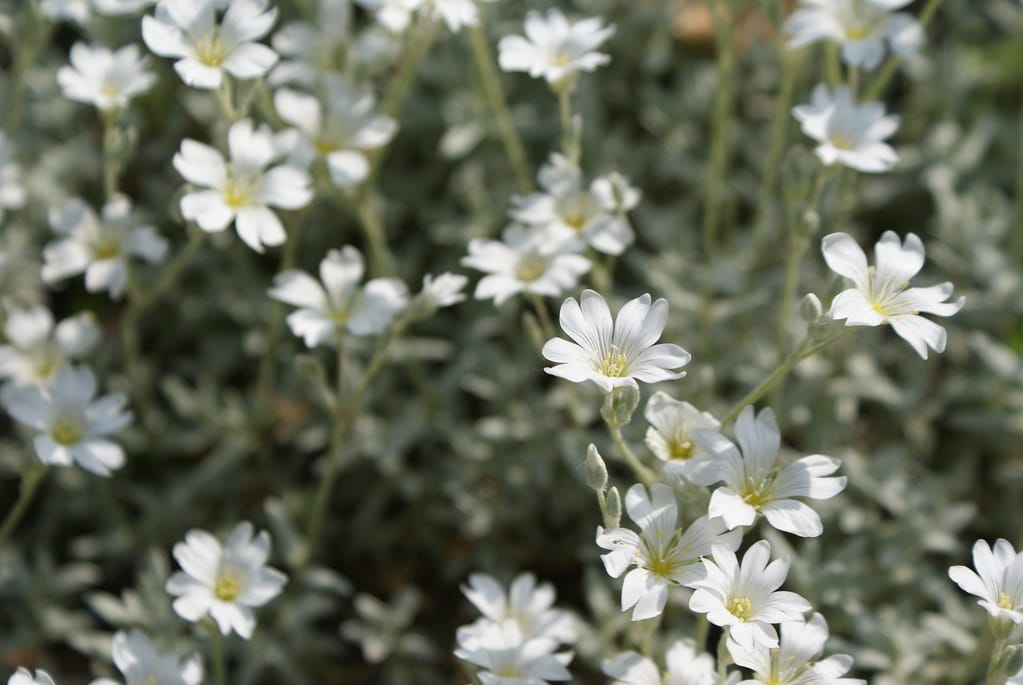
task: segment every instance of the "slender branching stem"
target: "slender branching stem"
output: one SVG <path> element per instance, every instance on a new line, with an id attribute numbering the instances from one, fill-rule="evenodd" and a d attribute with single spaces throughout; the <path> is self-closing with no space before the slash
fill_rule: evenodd
<path id="1" fill-rule="evenodd" d="M 863 93 L 861 100 L 868 101 L 877 99 L 894 77 L 902 63 L 902 58 L 894 53 L 886 61 L 873 80 Z M 943 0 L 929 0 L 917 17 L 919 23 L 925 28 L 932 20 L 939 9 Z"/>
<path id="2" fill-rule="evenodd" d="M 0 550 L 2 548 L 27 511 L 39 487 L 48 471 L 48 467 L 41 465 L 27 468 L 23 470 L 18 498 L 12 508 L 6 516 L 0 529 Z"/>
<path id="3" fill-rule="evenodd" d="M 610 434 L 618 450 L 625 461 L 630 467 L 639 481 L 646 485 L 650 485 L 656 481 L 656 477 L 654 473 L 642 463 L 624 439 L 621 432 L 621 428 L 607 421 Z"/>

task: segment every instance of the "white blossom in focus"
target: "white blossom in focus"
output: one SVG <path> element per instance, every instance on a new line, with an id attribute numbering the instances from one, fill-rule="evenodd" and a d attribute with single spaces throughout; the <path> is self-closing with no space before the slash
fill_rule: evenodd
<path id="1" fill-rule="evenodd" d="M 56 466 L 70 466 L 74 464 L 99 476 L 107 476 L 124 465 L 125 455 L 120 445 L 108 439 L 108 436 L 125 428 L 132 420 L 132 414 L 125 409 L 126 398 L 119 393 L 105 395 L 96 400 L 97 383 L 93 372 L 89 368 L 64 365 L 56 373 L 50 383 L 45 386 L 27 386 L 16 388 L 5 394 L 4 400 L 8 413 L 18 421 L 36 431 L 33 444 L 37 457 L 45 464 Z"/>
<path id="2" fill-rule="evenodd" d="M 73 200 L 62 208 L 51 210 L 49 219 L 52 229 L 61 238 L 47 245 L 44 251 L 44 262 L 41 273 L 44 281 L 49 284 L 84 273 L 86 289 L 90 292 L 106 291 L 115 300 L 122 296 L 127 286 L 129 258 L 134 257 L 150 263 L 158 263 L 165 258 L 169 246 L 152 225 L 136 225 L 129 199 L 120 193 L 105 204 L 100 218 L 80 199 Z"/>
<path id="3" fill-rule="evenodd" d="M 814 150 L 822 163 L 828 166 L 838 163 L 861 172 L 876 173 L 892 170 L 898 160 L 898 154 L 885 140 L 894 134 L 900 123 L 898 115 L 886 115 L 884 104 L 880 102 L 867 102 L 859 105 L 845 86 L 839 86 L 832 92 L 824 84 L 818 84 L 812 94 L 810 103 L 792 108 L 793 116 L 800 122 L 803 133 L 820 144 Z"/>
<path id="4" fill-rule="evenodd" d="M 462 592 L 483 615 L 479 620 L 458 630 L 458 643 L 464 647 L 471 644 L 474 636 L 483 641 L 489 625 L 510 620 L 518 623 L 524 640 L 543 638 L 566 644 L 575 643 L 576 637 L 575 619 L 567 612 L 553 607 L 555 596 L 554 588 L 548 583 L 537 584 L 535 576 L 529 573 L 521 573 L 514 578 L 507 592 L 492 576 L 480 573 L 470 575 L 468 585 L 462 587 Z"/>
<path id="5" fill-rule="evenodd" d="M 621 599 L 622 612 L 634 607 L 632 621 L 645 620 L 661 614 L 666 603 L 669 585 L 685 585 L 703 576 L 700 559 L 710 552 L 713 545 L 722 545 L 731 550 L 737 549 L 741 539 L 741 531 L 727 533 L 721 521 L 700 517 L 684 530 L 678 528 L 678 507 L 671 487 L 655 482 L 648 490 L 641 484 L 634 484 L 626 493 L 625 506 L 629 516 L 641 530 L 639 534 L 627 528 L 597 529 L 596 545 L 610 552 L 601 556 L 605 569 L 611 577 L 617 578 L 629 568 L 635 566 L 624 578 Z"/>
<path id="6" fill-rule="evenodd" d="M 340 250 L 330 250 L 319 266 L 320 282 L 302 270 L 290 270 L 277 275 L 268 294 L 271 298 L 299 308 L 287 317 L 287 322 L 294 335 L 301 337 L 309 348 L 331 343 L 335 344 L 343 332 L 358 336 L 374 335 L 383 332 L 408 303 L 407 286 L 398 278 L 376 278 L 360 286 L 365 269 L 361 253 L 353 247 L 346 246 Z"/>
<path id="7" fill-rule="evenodd" d="M 579 302 L 569 297 L 563 302 L 560 312 L 560 325 L 573 341 L 557 337 L 547 341 L 542 350 L 542 355 L 556 366 L 544 368 L 547 373 L 578 383 L 590 380 L 607 392 L 625 385 L 636 385 L 637 381 L 652 383 L 683 378 L 686 372 L 677 370 L 689 363 L 690 354 L 676 344 L 657 343 L 667 323 L 668 303 L 662 298 L 652 302 L 649 293 L 625 303 L 613 323 L 606 300 L 593 290 L 584 290 Z"/>
<path id="8" fill-rule="evenodd" d="M 474 664 L 482 669 L 477 675 L 482 685 L 543 685 L 552 681 L 568 681 L 572 677 L 566 666 L 572 656 L 570 652 L 555 653 L 559 642 L 548 638 L 526 638 L 518 622 L 512 618 L 499 623 L 491 623 L 478 633 L 468 636 L 468 643 L 460 645 L 454 652 L 457 657 Z"/>
<path id="9" fill-rule="evenodd" d="M 596 51 L 615 31 L 614 26 L 604 26 L 602 18 L 591 18 L 570 22 L 558 8 L 550 8 L 545 15 L 532 10 L 528 13 L 525 22 L 525 36 L 506 36 L 499 41 L 499 65 L 505 71 L 523 71 L 535 78 L 544 78 L 555 89 L 570 87 L 578 73 L 582 71 L 590 72 L 610 62 L 609 55 Z"/>
<path id="10" fill-rule="evenodd" d="M 201 685 L 203 677 L 203 668 L 200 659 L 196 656 L 185 660 L 175 652 L 161 653 L 145 634 L 137 629 L 129 632 L 119 631 L 114 635 L 112 646 L 112 659 L 125 680 L 126 685 Z M 92 681 L 91 685 L 119 685 L 116 680 L 104 678 Z"/>
<path id="11" fill-rule="evenodd" d="M 253 608 L 264 605 L 280 593 L 287 581 L 285 574 L 266 565 L 270 554 L 270 535 L 264 530 L 255 535 L 251 523 L 243 522 L 235 526 L 224 544 L 208 532 L 193 529 L 186 534 L 185 541 L 174 545 L 173 554 L 182 570 L 174 573 L 166 583 L 166 591 L 174 597 L 173 607 L 176 613 L 187 621 L 195 622 L 208 615 L 215 621 L 222 634 L 227 635 L 232 630 L 245 639 L 250 639 L 256 624 Z"/>
<path id="12" fill-rule="evenodd" d="M 909 280 L 922 269 L 925 259 L 925 249 L 918 235 L 909 232 L 903 243 L 893 231 L 886 231 L 875 245 L 875 266 L 868 266 L 866 255 L 852 237 L 845 233 L 835 233 L 825 236 L 822 241 L 822 254 L 831 270 L 851 280 L 854 286 L 838 294 L 831 303 L 830 314 L 834 319 L 844 319 L 847 326 L 874 326 L 890 324 L 895 332 L 910 344 L 923 359 L 928 358 L 928 348 L 940 353 L 945 349 L 947 337 L 945 328 L 919 315 L 924 312 L 944 317 L 955 315 L 962 307 L 966 298 L 960 297 L 956 302 L 947 302 L 954 287 L 948 282 L 925 288 L 909 288 Z"/>
<path id="13" fill-rule="evenodd" d="M 145 60 L 138 45 L 131 44 L 114 51 L 102 46 L 91 46 L 84 43 L 75 43 L 69 52 L 70 65 L 61 67 L 57 73 L 57 80 L 66 98 L 93 105 L 102 111 L 122 110 L 132 98 L 149 90 L 157 80 L 155 74 L 147 70 Z"/>
<path id="14" fill-rule="evenodd" d="M 948 575 L 962 590 L 979 598 L 978 604 L 982 607 L 995 619 L 1007 619 L 1017 624 L 1023 623 L 1023 553 L 1016 553 L 1011 543 L 1004 539 L 998 539 L 992 548 L 985 540 L 977 540 L 973 547 L 973 561 L 975 570 L 959 565 L 950 568 Z"/>
<path id="15" fill-rule="evenodd" d="M 233 124 L 228 133 L 229 162 L 225 162 L 222 154 L 213 147 L 185 138 L 173 160 L 174 167 L 190 184 L 202 189 L 184 194 L 180 204 L 183 217 L 195 221 L 205 232 L 220 232 L 234 221 L 237 233 L 246 244 L 257 252 L 262 252 L 265 246 L 278 246 L 287 240 L 282 222 L 269 207 L 294 210 L 305 206 L 312 198 L 311 179 L 305 170 L 287 165 L 268 166 L 286 152 L 286 135 L 275 136 L 265 124 L 257 128 L 246 118 Z"/>
<path id="16" fill-rule="evenodd" d="M 8 679 L 7 685 L 55 685 L 51 676 L 45 671 L 41 669 L 36 669 L 34 677 L 31 671 L 24 668 L 18 668 L 16 672 Z"/>
<path id="17" fill-rule="evenodd" d="M 151 51 L 163 57 L 179 58 L 173 66 L 186 85 L 203 89 L 215 89 L 221 85 L 225 72 L 239 79 L 251 79 L 264 76 L 279 58 L 270 47 L 256 42 L 269 33 L 276 19 L 277 10 L 269 6 L 267 0 L 230 0 L 218 23 L 217 15 L 223 4 L 220 0 L 163 0 L 157 5 L 154 15 L 144 16 L 142 24 L 143 39 Z"/>
<path id="18" fill-rule="evenodd" d="M 667 669 L 662 672 L 653 660 L 631 651 L 625 652 L 603 662 L 602 669 L 604 674 L 614 679 L 612 685 L 719 685 L 713 657 L 706 653 L 698 652 L 692 640 L 686 639 L 674 642 L 667 650 L 665 657 Z"/>
<path id="19" fill-rule="evenodd" d="M 55 326 L 52 313 L 45 306 L 33 306 L 10 311 L 4 324 L 4 334 L 9 344 L 0 345 L 0 379 L 8 380 L 14 385 L 44 385 L 52 379 L 57 370 L 70 361 L 82 359 L 94 349 L 100 338 L 100 332 L 94 316 L 87 311 L 63 320 Z"/>
<path id="20" fill-rule="evenodd" d="M 911 14 L 894 11 L 909 6 L 914 0 L 801 0 L 800 7 L 785 23 L 785 30 L 789 37 L 789 47 L 798 48 L 822 41 L 833 41 L 840 45 L 842 59 L 847 65 L 872 70 L 881 63 L 887 46 L 897 56 L 905 58 L 916 52 L 924 40 L 923 28 Z"/>
<path id="21" fill-rule="evenodd" d="M 647 403 L 644 416 L 649 425 L 645 435 L 645 444 L 664 463 L 663 472 L 672 477 L 684 477 L 687 466 L 693 459 L 707 455 L 691 437 L 695 430 L 717 430 L 721 424 L 708 412 L 702 412 L 688 402 L 676 400 L 660 390 L 651 396 Z"/>

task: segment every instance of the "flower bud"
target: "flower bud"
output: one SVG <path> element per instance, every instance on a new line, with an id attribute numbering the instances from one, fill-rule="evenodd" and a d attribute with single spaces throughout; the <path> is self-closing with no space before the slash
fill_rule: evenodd
<path id="1" fill-rule="evenodd" d="M 605 400 L 601 410 L 601 415 L 610 426 L 619 428 L 628 424 L 631 420 L 632 415 L 638 405 L 640 398 L 638 386 L 634 383 L 616 388 L 605 395 Z"/>
<path id="2" fill-rule="evenodd" d="M 999 673 L 1006 675 L 1010 675 L 1018 673 L 1023 666 L 1023 649 L 1017 645 L 1010 645 L 1003 648 L 996 661 L 995 667 Z"/>
<path id="3" fill-rule="evenodd" d="M 1012 632 L 1015 625 L 1010 619 L 1003 617 L 989 617 L 989 626 L 996 640 L 1006 640 Z"/>
<path id="4" fill-rule="evenodd" d="M 608 472 L 604 461 L 598 451 L 595 445 L 591 443 L 587 449 L 585 465 L 586 480 L 589 487 L 596 491 L 602 491 L 606 488 L 608 480 Z"/>
<path id="5" fill-rule="evenodd" d="M 822 316 L 823 310 L 822 305 L 818 297 L 812 293 L 808 293 L 803 298 L 800 305 L 800 312 L 801 316 L 805 322 L 812 325 Z"/>
<path id="6" fill-rule="evenodd" d="M 606 528 L 616 528 L 620 526 L 620 520 L 622 509 L 621 499 L 617 487 L 613 486 L 607 492 L 604 508 L 604 522 Z"/>

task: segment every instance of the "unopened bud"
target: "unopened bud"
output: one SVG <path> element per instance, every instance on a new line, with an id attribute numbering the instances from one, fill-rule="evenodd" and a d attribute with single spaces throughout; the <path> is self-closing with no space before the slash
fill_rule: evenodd
<path id="1" fill-rule="evenodd" d="M 638 405 L 640 398 L 638 386 L 633 383 L 616 388 L 606 395 L 604 403 L 601 409 L 601 415 L 610 426 L 619 428 L 626 425 L 631 421 L 632 415 Z"/>
<path id="2" fill-rule="evenodd" d="M 620 527 L 620 521 L 622 509 L 621 499 L 617 487 L 613 486 L 607 492 L 604 508 L 604 519 L 605 527 L 609 529 Z"/>
<path id="3" fill-rule="evenodd" d="M 595 445 L 591 443 L 587 449 L 585 465 L 586 480 L 589 487 L 596 491 L 602 491 L 606 488 L 608 480 L 608 472 L 604 461 L 598 451 Z"/>
<path id="4" fill-rule="evenodd" d="M 989 617 L 989 625 L 996 640 L 1006 640 L 1012 632 L 1015 625 L 1010 619 L 1001 616 L 999 617 Z"/>
<path id="5" fill-rule="evenodd" d="M 998 672 L 1007 675 L 1013 675 L 1018 673 L 1023 666 L 1023 649 L 1017 645 L 1010 645 L 1003 648 L 997 659 L 995 666 Z"/>
<path id="6" fill-rule="evenodd" d="M 800 304 L 800 312 L 801 316 L 805 322 L 812 325 L 822 316 L 823 310 L 822 305 L 818 297 L 812 293 L 808 293 L 803 298 Z"/>

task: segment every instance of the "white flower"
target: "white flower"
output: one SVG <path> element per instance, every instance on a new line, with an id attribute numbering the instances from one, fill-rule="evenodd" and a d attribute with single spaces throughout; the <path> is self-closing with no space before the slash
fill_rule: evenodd
<path id="1" fill-rule="evenodd" d="M 668 649 L 665 656 L 667 670 L 662 673 L 654 661 L 635 652 L 625 652 L 603 662 L 602 668 L 605 675 L 615 679 L 612 685 L 719 685 L 713 657 L 706 653 L 698 652 L 692 640 L 686 639 L 674 642 Z"/>
<path id="2" fill-rule="evenodd" d="M 609 576 L 616 578 L 631 566 L 636 566 L 625 577 L 622 589 L 621 604 L 622 612 L 634 607 L 632 621 L 644 620 L 659 615 L 664 609 L 670 584 L 686 584 L 702 576 L 700 561 L 716 543 L 735 550 L 741 541 L 741 532 L 727 533 L 720 521 L 699 517 L 686 530 L 679 529 L 677 504 L 670 486 L 655 482 L 648 493 L 643 485 L 635 484 L 628 490 L 625 500 L 626 511 L 640 529 L 640 535 L 624 527 L 606 530 L 598 526 L 596 541 L 598 546 L 611 551 L 601 557 Z"/>
<path id="3" fill-rule="evenodd" d="M 529 573 L 518 574 L 513 580 L 507 593 L 493 577 L 482 573 L 470 574 L 468 586 L 462 586 L 462 592 L 484 616 L 471 625 L 458 628 L 458 643 L 464 647 L 471 644 L 474 637 L 483 641 L 488 625 L 509 620 L 517 622 L 524 640 L 543 638 L 562 643 L 573 643 L 576 639 L 575 621 L 568 612 L 552 607 L 555 599 L 555 591 L 549 583 L 537 584 L 534 576 Z"/>
<path id="4" fill-rule="evenodd" d="M 407 287 L 399 278 L 381 278 L 370 280 L 363 287 L 358 286 L 365 272 L 362 254 L 352 246 L 346 246 L 341 250 L 331 250 L 320 264 L 319 273 L 322 284 L 304 271 L 290 270 L 277 275 L 269 292 L 269 297 L 300 308 L 288 316 L 287 321 L 294 335 L 303 338 L 307 346 L 312 348 L 330 342 L 335 343 L 343 332 L 359 336 L 378 334 L 390 325 L 396 314 L 404 309 L 408 301 Z"/>
<path id="5" fill-rule="evenodd" d="M 506 620 L 500 623 L 490 623 L 478 634 L 470 635 L 468 644 L 461 644 L 454 652 L 457 657 L 475 664 L 484 670 L 477 674 L 482 685 L 543 685 L 550 681 L 566 681 L 572 678 L 566 667 L 571 658 L 571 653 L 553 653 L 558 645 L 557 641 L 546 638 L 527 639 L 516 620 Z"/>
<path id="6" fill-rule="evenodd" d="M 651 303 L 651 295 L 645 294 L 626 303 L 620 310 L 613 324 L 608 306 L 603 297 L 594 291 L 584 290 L 578 303 L 572 298 L 566 298 L 560 310 L 560 326 L 575 342 L 559 338 L 548 339 L 542 350 L 543 356 L 557 365 L 545 368 L 547 373 L 575 382 L 593 381 L 607 393 L 624 385 L 636 385 L 637 381 L 651 383 L 682 378 L 685 371 L 674 371 L 689 363 L 690 354 L 676 344 L 656 344 L 667 322 L 668 302 L 662 298 Z"/>
<path id="7" fill-rule="evenodd" d="M 342 79 L 332 78 L 327 81 L 326 108 L 315 97 L 287 89 L 281 89 L 274 96 L 275 106 L 282 119 L 301 131 L 301 137 L 292 155 L 293 160 L 305 166 L 320 156 L 324 159 L 332 181 L 337 187 L 348 188 L 365 181 L 370 169 L 370 163 L 365 153 L 387 145 L 397 132 L 397 123 L 393 118 L 374 113 L 374 96 L 369 90 L 355 87 Z"/>
<path id="8" fill-rule="evenodd" d="M 703 559 L 705 577 L 687 584 L 696 590 L 690 599 L 689 607 L 692 612 L 706 614 L 710 623 L 729 630 L 730 637 L 744 647 L 759 642 L 771 648 L 778 647 L 778 636 L 773 624 L 800 619 L 812 607 L 803 597 L 789 591 L 776 591 L 785 581 L 789 565 L 788 560 L 783 558 L 770 561 L 770 544 L 761 539 L 746 551 L 740 566 L 734 551 L 723 545 L 714 545 L 711 552 L 713 559 Z"/>
<path id="9" fill-rule="evenodd" d="M 337 55 L 345 52 L 351 37 L 351 0 L 320 0 L 317 4 L 316 23 L 304 21 L 291 21 L 275 31 L 271 41 L 273 48 L 281 57 L 267 77 L 268 84 L 275 87 L 286 84 L 314 85 L 320 76 L 338 70 Z M 348 60 L 358 60 L 361 56 L 357 48 L 348 53 Z"/>
<path id="10" fill-rule="evenodd" d="M 910 5 L 913 0 L 801 0 L 801 8 L 786 21 L 785 30 L 789 35 L 789 47 L 797 48 L 821 41 L 834 41 L 840 45 L 843 61 L 850 66 L 872 69 L 882 63 L 886 41 L 893 53 L 904 58 L 913 54 L 920 47 L 924 37 L 922 27 L 910 14 L 893 11 Z"/>
<path id="11" fill-rule="evenodd" d="M 176 652 L 160 653 L 146 635 L 137 629 L 129 632 L 118 631 L 113 638 L 112 651 L 113 661 L 124 678 L 127 685 L 200 685 L 203 677 L 203 670 L 201 662 L 197 656 L 184 660 Z M 118 685 L 116 681 L 108 678 L 92 681 L 91 685 Z"/>
<path id="12" fill-rule="evenodd" d="M 872 102 L 858 104 L 845 86 L 838 86 L 832 94 L 824 84 L 819 84 L 812 93 L 810 104 L 793 107 L 792 114 L 800 123 L 804 134 L 818 142 L 815 152 L 824 165 L 831 165 L 837 163 L 862 172 L 875 173 L 887 171 L 893 168 L 899 159 L 897 153 L 885 140 L 894 134 L 901 120 L 895 115 L 885 115 L 884 103 Z"/>
<path id="13" fill-rule="evenodd" d="M 24 668 L 18 668 L 16 672 L 8 679 L 7 685 L 55 685 L 51 676 L 45 671 L 41 669 L 36 669 L 34 678 L 30 671 Z"/>
<path id="14" fill-rule="evenodd" d="M 648 447 L 664 463 L 663 472 L 674 477 L 685 476 L 685 464 L 695 458 L 706 455 L 692 437 L 695 430 L 717 430 L 720 424 L 710 413 L 700 411 L 688 402 L 675 400 L 664 392 L 658 391 L 649 398 L 644 415 L 649 425 L 645 435 L 645 442 Z"/>
<path id="15" fill-rule="evenodd" d="M 505 36 L 499 43 L 499 64 L 504 71 L 518 71 L 527 72 L 534 78 L 545 78 L 552 87 L 559 88 L 570 85 L 580 70 L 590 72 L 610 61 L 610 56 L 596 51 L 615 31 L 614 26 L 604 26 L 601 18 L 589 18 L 570 23 L 558 8 L 548 9 L 546 16 L 534 11 L 528 13 L 525 22 L 525 36 Z"/>
<path id="16" fill-rule="evenodd" d="M 501 241 L 478 239 L 471 240 L 468 247 L 469 254 L 461 260 L 462 264 L 489 274 L 477 283 L 474 295 L 476 299 L 493 299 L 498 306 L 517 293 L 523 292 L 546 296 L 556 296 L 576 286 L 580 277 L 591 269 L 590 261 L 576 252 L 583 246 L 575 241 L 552 242 L 549 237 L 513 223 L 504 230 Z"/>
<path id="17" fill-rule="evenodd" d="M 728 650 L 736 664 L 754 671 L 755 678 L 743 681 L 738 685 L 866 685 L 866 681 L 843 677 L 852 666 L 852 658 L 847 655 L 835 655 L 816 662 L 822 654 L 828 635 L 827 625 L 821 613 L 814 613 L 809 621 L 799 620 L 780 623 L 780 647 L 772 648 L 760 642 L 744 645 L 730 638 L 727 643 Z"/>
<path id="18" fill-rule="evenodd" d="M 169 246 L 152 225 L 138 226 L 133 218 L 131 202 L 125 195 L 116 195 L 102 208 L 102 217 L 98 218 L 90 207 L 77 198 L 63 208 L 51 210 L 49 219 L 52 229 L 62 238 L 47 245 L 44 251 L 44 262 L 41 273 L 43 280 L 49 284 L 84 273 L 86 289 L 91 292 L 107 291 L 112 298 L 120 298 L 126 289 L 128 273 L 128 258 L 134 256 L 151 263 L 157 263 L 164 259 Z"/>
<path id="19" fill-rule="evenodd" d="M 825 236 L 822 241 L 822 254 L 831 270 L 853 281 L 854 287 L 839 293 L 831 303 L 830 314 L 834 319 L 846 319 L 846 326 L 876 326 L 889 323 L 895 332 L 912 346 L 923 359 L 928 358 L 928 347 L 941 354 L 946 347 L 946 332 L 942 327 L 919 315 L 927 313 L 945 317 L 953 315 L 961 309 L 966 299 L 961 297 L 955 302 L 946 302 L 952 293 L 953 285 L 947 282 L 924 288 L 908 288 L 909 280 L 921 270 L 925 259 L 925 248 L 917 235 L 909 233 L 902 244 L 894 232 L 886 231 L 875 245 L 875 267 L 868 267 L 866 254 L 847 233 L 835 233 Z"/>
<path id="20" fill-rule="evenodd" d="M 389 31 L 396 33 L 403 33 L 411 24 L 412 17 L 418 8 L 423 4 L 425 0 L 355 0 L 357 4 L 366 9 L 373 12 L 376 20 Z"/>
<path id="21" fill-rule="evenodd" d="M 262 252 L 264 246 L 282 245 L 286 239 L 284 228 L 277 216 L 268 208 L 297 209 L 307 205 L 312 197 L 311 181 L 306 171 L 284 164 L 265 169 L 284 153 L 284 139 L 280 136 L 275 137 L 266 125 L 254 128 L 252 121 L 245 119 L 232 125 L 228 133 L 229 163 L 216 149 L 190 139 L 185 139 L 173 160 L 175 168 L 190 184 L 207 189 L 188 193 L 182 197 L 180 206 L 184 218 L 196 221 L 201 229 L 208 232 L 223 231 L 233 220 L 238 236 L 255 251 Z"/>
<path id="22" fill-rule="evenodd" d="M 736 420 L 735 431 L 741 449 L 717 431 L 696 431 L 692 438 L 709 455 L 688 462 L 683 473 L 695 483 L 708 486 L 723 481 L 725 485 L 716 489 L 711 496 L 708 513 L 711 518 L 721 518 L 729 530 L 742 526 L 752 525 L 758 513 L 763 515 L 774 528 L 803 537 L 817 537 L 824 531 L 820 517 L 811 507 L 793 498 L 829 499 L 842 491 L 848 482 L 845 476 L 828 477 L 840 467 L 842 461 L 825 455 L 811 455 L 784 466 L 777 465 L 777 455 L 780 445 L 780 433 L 772 410 L 768 407 L 755 416 L 752 406 L 746 406 Z"/>
<path id="23" fill-rule="evenodd" d="M 69 361 L 81 359 L 93 350 L 100 338 L 100 332 L 94 316 L 87 312 L 65 319 L 54 327 L 54 320 L 50 310 L 42 305 L 11 311 L 4 326 L 4 333 L 10 344 L 0 346 L 0 378 L 8 379 L 16 385 L 41 385 L 47 383 L 62 366 Z"/>
<path id="24" fill-rule="evenodd" d="M 70 66 L 61 67 L 57 73 L 57 80 L 65 96 L 70 99 L 93 105 L 102 111 L 123 109 L 133 97 L 149 90 L 156 81 L 156 75 L 146 69 L 145 60 L 140 53 L 139 46 L 132 44 L 113 51 L 101 46 L 90 46 L 83 43 L 75 43 L 70 50 Z"/>
<path id="25" fill-rule="evenodd" d="M 631 185 L 629 179 L 617 172 L 612 172 L 594 180 L 590 189 L 599 202 L 604 211 L 611 213 L 624 213 L 637 207 L 643 195 L 640 190 Z"/>
<path id="26" fill-rule="evenodd" d="M 0 131 L 0 221 L 2 221 L 5 210 L 21 208 L 25 204 L 26 198 L 26 191 L 21 182 L 23 176 L 20 167 L 14 158 L 14 152 L 4 132 Z"/>
<path id="27" fill-rule="evenodd" d="M 185 537 L 185 541 L 174 546 L 173 554 L 183 571 L 176 572 L 167 580 L 166 591 L 177 598 L 173 602 L 174 611 L 187 621 L 195 622 L 208 614 L 216 623 L 224 636 L 233 630 L 244 639 L 250 638 L 256 624 L 252 608 L 264 605 L 280 593 L 287 581 L 285 574 L 266 565 L 270 552 L 270 536 L 265 530 L 254 536 L 253 526 L 246 521 L 235 526 L 223 547 L 213 535 L 201 530 L 190 530 Z"/>
<path id="28" fill-rule="evenodd" d="M 1023 553 L 1016 553 L 1011 543 L 1004 539 L 998 539 L 992 549 L 985 540 L 976 540 L 973 549 L 973 560 L 976 571 L 961 565 L 951 567 L 948 572 L 950 577 L 962 590 L 979 598 L 978 604 L 996 619 L 1008 619 L 1017 624 L 1023 622 Z"/>
<path id="29" fill-rule="evenodd" d="M 425 300 L 431 309 L 445 308 L 461 302 L 465 300 L 465 295 L 463 291 L 469 279 L 463 275 L 446 272 L 436 276 L 430 274 L 424 275 L 422 290 L 419 296 Z"/>
<path id="30" fill-rule="evenodd" d="M 120 394 L 110 394 L 94 400 L 97 389 L 96 378 L 90 369 L 64 365 L 56 373 L 52 381 L 46 387 L 26 386 L 12 390 L 5 398 L 6 408 L 16 420 L 38 432 L 33 441 L 34 450 L 43 463 L 56 466 L 70 466 L 76 463 L 84 469 L 100 476 L 107 476 L 124 465 L 125 457 L 122 447 L 106 438 L 111 434 L 120 431 L 132 421 L 131 413 L 125 410 L 126 398 Z"/>
<path id="31" fill-rule="evenodd" d="M 38 7 L 43 16 L 53 21 L 61 21 L 65 20 L 84 25 L 90 16 L 89 0 L 41 0 Z"/>
<path id="32" fill-rule="evenodd" d="M 541 168 L 539 175 L 540 186 L 547 192 L 513 197 L 513 208 L 510 214 L 515 221 L 548 232 L 553 240 L 581 239 L 598 251 L 615 255 L 621 254 L 634 240 L 634 234 L 624 214 L 624 207 L 633 208 L 638 202 L 637 191 L 628 187 L 624 179 L 616 181 L 609 177 L 594 181 L 589 188 L 584 187 L 581 170 L 563 155 L 555 153 L 548 164 Z M 620 197 L 616 197 L 615 184 L 625 182 L 625 188 L 619 188 Z"/>
<path id="33" fill-rule="evenodd" d="M 143 38 L 148 48 L 159 56 L 180 58 L 173 66 L 186 85 L 206 89 L 214 89 L 220 86 L 225 71 L 239 79 L 251 79 L 265 75 L 279 58 L 270 47 L 255 42 L 270 32 L 278 11 L 268 6 L 267 0 L 230 0 L 220 22 L 216 22 L 216 14 L 222 4 L 219 0 L 163 0 L 157 6 L 154 16 L 144 16 L 142 24 Z"/>

